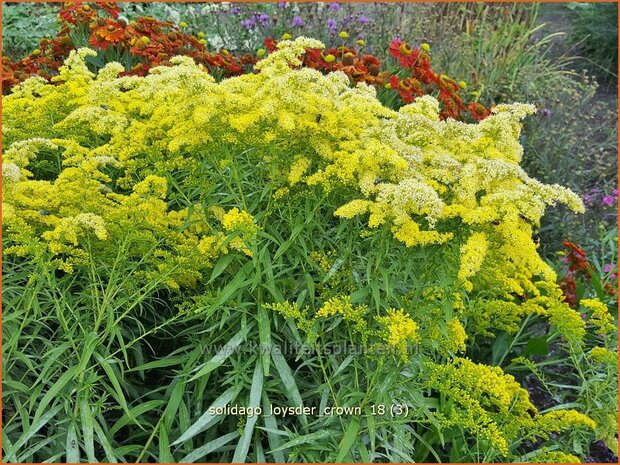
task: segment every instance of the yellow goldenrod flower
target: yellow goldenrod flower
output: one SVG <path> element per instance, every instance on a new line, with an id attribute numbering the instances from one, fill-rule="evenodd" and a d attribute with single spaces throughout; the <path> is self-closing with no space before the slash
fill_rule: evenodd
<path id="1" fill-rule="evenodd" d="M 388 309 L 385 316 L 376 317 L 377 321 L 386 328 L 384 334 L 384 339 L 387 344 L 396 350 L 402 359 L 407 359 L 407 345 L 418 340 L 418 326 L 409 315 L 405 314 L 402 309 Z"/>

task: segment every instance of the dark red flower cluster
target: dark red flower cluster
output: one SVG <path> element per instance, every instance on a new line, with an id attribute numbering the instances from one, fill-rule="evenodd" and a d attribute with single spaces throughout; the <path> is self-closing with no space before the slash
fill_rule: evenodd
<path id="1" fill-rule="evenodd" d="M 363 55 L 359 55 L 355 50 L 344 46 L 336 48 L 331 48 L 326 50 L 314 49 L 307 50 L 303 60 L 303 65 L 315 69 L 327 72 L 336 71 L 342 71 L 349 77 L 353 83 L 364 82 L 371 85 L 383 86 L 387 75 L 387 72 L 381 72 L 381 62 L 376 57 L 367 54 Z"/>
<path id="2" fill-rule="evenodd" d="M 578 308 L 578 299 L 576 287 L 577 285 L 576 279 L 574 274 L 570 273 L 563 277 L 558 283 L 564 295 L 564 301 L 569 304 L 570 307 L 574 308 Z"/>
<path id="3" fill-rule="evenodd" d="M 594 280 L 599 281 L 598 277 L 595 273 L 595 268 L 589 260 L 585 251 L 578 245 L 565 239 L 562 243 L 566 251 L 563 261 L 568 265 L 568 273 L 560 279 L 559 284 L 564 294 L 565 300 L 571 307 L 576 308 L 578 305 L 579 296 L 577 291 L 578 287 L 578 279 L 581 278 L 586 282 Z M 601 283 L 600 287 L 609 295 L 613 296 L 617 294 L 617 288 L 610 283 Z"/>
<path id="4" fill-rule="evenodd" d="M 566 254 L 563 260 L 568 266 L 568 273 L 559 281 L 559 285 L 563 291 L 565 300 L 572 308 L 577 308 L 578 304 L 577 282 L 577 278 L 581 277 L 587 280 L 591 280 L 591 273 L 594 268 L 587 258 L 586 253 L 579 245 L 567 240 L 563 240 L 563 245 L 566 250 Z"/>
<path id="5" fill-rule="evenodd" d="M 360 55 L 356 51 L 345 46 L 325 50 L 317 49 L 308 49 L 302 60 L 303 65 L 325 72 L 329 72 L 339 70 L 348 75 L 353 83 L 363 82 L 380 87 L 386 86 L 399 94 L 404 103 L 412 103 L 416 97 L 435 93 L 442 106 L 440 118 L 464 119 L 468 113 L 474 120 L 479 121 L 491 114 L 490 110 L 478 102 L 464 104 L 459 94 L 461 86 L 449 77 L 434 72 L 431 67 L 429 54 L 421 48 L 414 48 L 396 38 L 390 45 L 389 50 L 392 56 L 396 58 L 400 66 L 406 70 L 409 76 L 403 79 L 396 74 L 391 75 L 386 71 L 381 71 L 381 61 L 372 55 Z M 268 37 L 264 42 L 266 48 L 270 53 L 277 48 L 277 40 Z"/>
<path id="6" fill-rule="evenodd" d="M 566 253 L 565 260 L 568 265 L 570 273 L 588 273 L 594 269 L 587 257 L 585 251 L 578 245 L 565 239 L 562 243 L 567 252 Z"/>
<path id="7" fill-rule="evenodd" d="M 459 94 L 461 87 L 457 82 L 445 75 L 432 71 L 428 47 L 425 51 L 422 47 L 413 47 L 399 39 L 394 39 L 389 46 L 389 52 L 406 71 L 408 75 L 404 78 L 397 75 L 391 76 L 389 80 L 390 87 L 399 94 L 404 103 L 412 103 L 416 97 L 429 94 L 435 94 L 442 105 L 440 116 L 443 120 L 447 118 L 462 119 L 467 112 L 474 120 L 479 121 L 489 116 L 491 110 L 479 103 L 475 102 L 464 104 Z"/>
<path id="8" fill-rule="evenodd" d="M 225 50 L 214 52 L 207 50 L 206 41 L 181 31 L 175 24 L 150 17 L 142 17 L 128 23 L 119 18 L 120 9 L 115 2 L 85 3 L 81 0 L 66 2 L 60 12 L 61 29 L 55 38 L 41 40 L 40 47 L 21 60 L 14 63 L 8 58 L 3 59 L 3 92 L 7 92 L 16 84 L 33 75 L 38 75 L 48 80 L 58 74 L 58 70 L 71 51 L 79 47 L 89 46 L 99 52 L 104 64 L 109 58 L 122 56 L 126 68 L 125 75 L 146 75 L 152 67 L 169 64 L 170 58 L 176 55 L 190 56 L 196 62 L 205 66 L 208 72 L 219 78 L 251 72 L 259 57 L 250 54 L 235 55 Z M 394 39 L 389 47 L 389 52 L 397 61 L 400 67 L 395 74 L 382 70 L 382 62 L 375 56 L 361 53 L 344 45 L 336 48 L 307 50 L 302 60 L 303 65 L 323 72 L 342 71 L 356 84 L 361 82 L 398 93 L 403 103 L 412 103 L 416 97 L 424 95 L 435 95 L 441 103 L 440 118 L 465 119 L 469 117 L 477 121 L 484 119 L 490 114 L 490 110 L 478 102 L 464 103 L 459 93 L 464 85 L 432 70 L 428 46 L 412 47 L 399 39 Z M 266 50 L 273 53 L 278 42 L 270 37 L 264 40 Z"/>
<path id="9" fill-rule="evenodd" d="M 3 59 L 3 91 L 7 91 L 14 85 L 33 75 L 38 75 L 48 79 L 57 74 L 60 66 L 72 50 L 80 46 L 88 46 L 104 52 L 112 48 L 130 58 L 130 64 L 125 74 L 145 75 L 151 67 L 168 64 L 171 57 L 177 55 L 191 56 L 197 63 L 202 64 L 212 73 L 220 77 L 243 74 L 258 60 L 252 55 L 235 56 L 225 51 L 211 52 L 206 49 L 206 42 L 181 31 L 173 23 L 157 20 L 151 17 L 142 17 L 129 23 L 117 18 L 120 10 L 115 2 L 101 2 L 94 4 L 70 1 L 65 3 L 59 14 L 62 23 L 60 31 L 54 39 L 42 39 L 39 47 L 27 57 L 15 63 L 6 58 Z M 82 30 L 86 30 L 88 35 L 83 43 L 75 43 Z"/>

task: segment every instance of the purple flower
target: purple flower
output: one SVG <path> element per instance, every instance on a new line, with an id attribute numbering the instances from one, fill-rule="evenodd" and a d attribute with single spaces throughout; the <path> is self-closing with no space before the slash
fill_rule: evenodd
<path id="1" fill-rule="evenodd" d="M 329 9 L 334 12 L 336 12 L 340 11 L 341 7 L 339 3 L 335 2 L 333 2 L 329 4 Z"/>
<path id="2" fill-rule="evenodd" d="M 269 23 L 270 18 L 269 15 L 262 13 L 264 14 L 260 14 L 257 19 L 260 24 L 264 26 L 268 25 Z"/>
<path id="3" fill-rule="evenodd" d="M 286 2 L 278 2 L 278 8 L 283 9 L 287 7 L 288 3 Z"/>
<path id="4" fill-rule="evenodd" d="M 369 23 L 370 21 L 371 20 L 367 17 L 363 15 L 359 17 L 358 21 L 359 23 L 364 25 Z"/>
<path id="5" fill-rule="evenodd" d="M 618 197 L 618 189 L 613 189 L 612 194 L 616 197 Z"/>
<path id="6" fill-rule="evenodd" d="M 358 34 L 357 38 L 361 40 L 365 40 L 365 34 L 361 33 L 359 34 Z"/>
<path id="7" fill-rule="evenodd" d="M 304 20 L 299 16 L 295 16 L 293 19 L 292 24 L 295 27 L 303 27 L 305 24 Z"/>
<path id="8" fill-rule="evenodd" d="M 540 112 L 541 115 L 548 118 L 552 116 L 552 110 L 548 108 L 542 108 Z"/>
<path id="9" fill-rule="evenodd" d="M 604 196 L 601 201 L 601 204 L 605 206 L 611 206 L 615 203 L 616 199 L 616 197 L 609 195 L 611 196 Z"/>
<path id="10" fill-rule="evenodd" d="M 353 15 L 350 14 L 343 17 L 343 25 L 345 28 L 355 19 Z"/>
<path id="11" fill-rule="evenodd" d="M 229 14 L 237 16 L 241 13 L 241 8 L 236 6 L 231 8 L 230 7 Z"/>
<path id="12" fill-rule="evenodd" d="M 329 18 L 328 20 L 327 18 L 326 24 L 329 31 L 333 34 L 335 34 L 337 26 L 337 22 L 335 19 L 331 18 Z"/>
<path id="13" fill-rule="evenodd" d="M 249 18 L 243 21 L 242 21 L 241 25 L 247 29 L 252 29 L 255 27 L 256 21 L 254 18 Z"/>
<path id="14" fill-rule="evenodd" d="M 612 271 L 614 269 L 614 265 L 612 264 L 606 264 L 603 269 L 604 273 L 608 273 Z"/>

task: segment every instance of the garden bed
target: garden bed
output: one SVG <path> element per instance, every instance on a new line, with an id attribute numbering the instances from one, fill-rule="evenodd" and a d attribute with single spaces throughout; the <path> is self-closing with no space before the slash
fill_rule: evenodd
<path id="1" fill-rule="evenodd" d="M 596 91 L 609 76 L 592 76 L 540 22 L 538 5 L 502 4 L 133 4 L 66 2 L 61 8 L 41 4 L 45 15 L 59 15 L 59 25 L 39 22 L 46 37 L 33 42 L 25 16 L 34 6 L 4 3 L 3 120 L 3 453 L 9 462 L 535 462 L 617 461 L 617 207 L 615 94 Z"/>

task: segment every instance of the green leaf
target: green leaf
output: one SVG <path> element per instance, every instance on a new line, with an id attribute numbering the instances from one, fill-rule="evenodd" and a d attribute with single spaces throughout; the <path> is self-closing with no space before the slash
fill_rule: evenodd
<path id="1" fill-rule="evenodd" d="M 97 352 L 95 352 L 94 355 L 97 360 L 99 364 L 105 371 L 115 391 L 110 393 L 117 401 L 128 415 L 130 415 L 127 403 L 122 389 L 119 381 L 115 372 L 110 365 L 110 361 L 106 359 Z M 134 418 L 130 416 L 131 420 L 135 420 Z"/>
<path id="2" fill-rule="evenodd" d="M 270 318 L 266 308 L 261 305 L 259 305 L 257 317 L 259 334 L 259 340 L 260 344 L 259 351 L 264 376 L 269 376 L 270 362 L 270 354 L 272 346 Z"/>
<path id="3" fill-rule="evenodd" d="M 92 331 L 87 334 L 84 346 L 84 350 L 80 358 L 80 361 L 77 367 L 77 372 L 80 373 L 80 379 L 82 379 L 86 369 L 88 363 L 91 357 L 99 342 L 99 338 L 96 332 Z"/>
<path id="4" fill-rule="evenodd" d="M 94 424 L 94 429 L 97 435 L 97 436 L 106 456 L 108 463 L 116 463 L 118 462 L 114 451 L 105 434 L 99 424 L 96 421 Z"/>
<path id="5" fill-rule="evenodd" d="M 231 261 L 235 258 L 235 254 L 226 254 L 219 258 L 216 264 L 213 269 L 209 282 L 214 281 L 218 276 L 224 272 L 229 265 Z"/>
<path id="6" fill-rule="evenodd" d="M 85 391 L 80 397 L 79 404 L 80 413 L 82 425 L 82 431 L 84 442 L 84 447 L 87 457 L 89 463 L 93 463 L 97 462 L 94 450 L 94 420 L 91 408 L 88 401 L 88 396 Z"/>
<path id="7" fill-rule="evenodd" d="M 60 376 L 58 379 L 46 393 L 41 400 L 38 406 L 35 414 L 33 420 L 34 424 L 47 410 L 48 405 L 52 400 L 56 400 L 63 389 L 72 379 L 76 372 L 76 368 L 77 367 L 73 366 Z"/>
<path id="8" fill-rule="evenodd" d="M 241 329 L 237 334 L 230 339 L 228 343 L 219 350 L 217 354 L 212 357 L 194 376 L 189 379 L 189 382 L 193 381 L 209 373 L 220 366 L 236 349 L 245 339 L 249 328 L 246 326 Z"/>
<path id="9" fill-rule="evenodd" d="M 270 453 L 291 448 L 302 444 L 315 443 L 332 435 L 334 432 L 327 430 L 321 430 L 319 431 L 302 436 L 300 436 L 284 444 L 278 448 L 270 451 Z"/>
<path id="10" fill-rule="evenodd" d="M 546 337 L 531 337 L 527 342 L 527 347 L 526 351 L 524 355 L 547 355 L 549 351 L 549 346 Z"/>
<path id="11" fill-rule="evenodd" d="M 197 460 L 206 455 L 217 450 L 239 436 L 239 432 L 234 431 L 209 442 L 198 448 L 194 450 L 189 454 L 185 456 L 181 459 L 179 463 L 193 463 Z"/>
<path id="12" fill-rule="evenodd" d="M 149 362 L 127 370 L 125 371 L 128 372 L 143 371 L 152 369 L 157 368 L 161 368 L 171 366 L 179 365 L 184 362 L 187 356 L 167 357 L 162 359 Z"/>
<path id="13" fill-rule="evenodd" d="M 255 425 L 258 418 L 257 414 L 247 418 L 243 434 L 235 450 L 232 462 L 235 463 L 245 463 Z M 259 406 L 263 389 L 263 373 L 260 361 L 258 358 L 253 375 L 249 401 L 249 407 L 254 409 Z"/>
<path id="14" fill-rule="evenodd" d="M 338 463 L 342 462 L 349 452 L 353 444 L 358 440 L 357 436 L 360 426 L 359 420 L 354 418 L 353 418 L 349 424 L 345 433 L 339 445 L 339 451 L 336 460 L 337 464 Z"/>
<path id="15" fill-rule="evenodd" d="M 211 414 L 209 410 L 220 408 L 232 402 L 240 392 L 241 388 L 236 386 L 232 386 L 215 400 L 211 405 L 196 422 L 189 427 L 180 437 L 171 444 L 173 446 L 184 442 L 192 438 L 215 423 L 222 415 Z"/>
<path id="16" fill-rule="evenodd" d="M 281 440 L 280 435 L 286 435 L 286 432 L 278 431 L 277 423 L 275 417 L 265 413 L 270 411 L 270 402 L 265 391 L 263 393 L 262 398 L 263 410 L 264 414 L 263 415 L 265 428 L 259 428 L 266 431 L 269 445 L 275 451 L 273 454 L 274 461 L 277 463 L 285 463 L 285 458 L 283 452 L 279 448 L 281 444 Z"/>
<path id="17" fill-rule="evenodd" d="M 71 422 L 68 429 L 66 439 L 66 463 L 80 463 L 80 449 L 78 444 L 78 440 L 75 423 Z"/>
<path id="18" fill-rule="evenodd" d="M 170 451 L 170 435 L 166 425 L 162 422 L 159 429 L 158 434 L 158 446 L 159 452 L 158 463 L 174 463 L 174 458 Z"/>
<path id="19" fill-rule="evenodd" d="M 286 393 L 292 403 L 293 406 L 300 406 L 304 404 L 300 393 L 293 376 L 292 372 L 285 359 L 278 349 L 277 350 L 272 351 L 272 357 L 275 366 L 285 387 Z M 305 415 L 301 415 L 300 420 L 305 427 L 308 423 Z"/>
<path id="20" fill-rule="evenodd" d="M 166 401 L 161 399 L 155 400 L 148 401 L 131 408 L 128 414 L 124 414 L 120 419 L 116 421 L 110 429 L 108 433 L 111 437 L 115 435 L 119 430 L 128 424 L 136 421 L 139 416 L 149 411 L 154 410 L 166 403 Z"/>
<path id="21" fill-rule="evenodd" d="M 6 454 L 4 458 L 4 462 L 17 462 L 15 455 L 18 450 L 24 445 L 44 426 L 53 418 L 58 414 L 63 407 L 63 405 L 58 405 L 46 413 L 39 419 L 31 425 L 13 445 L 5 448 Z"/>

